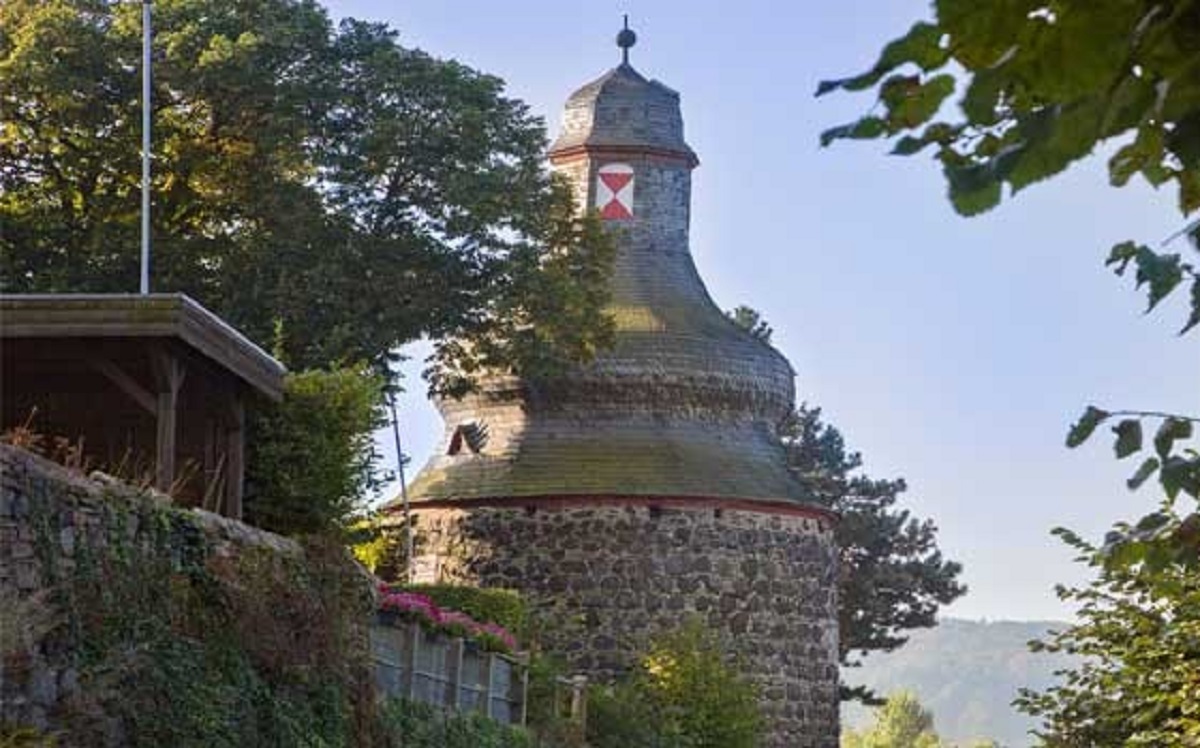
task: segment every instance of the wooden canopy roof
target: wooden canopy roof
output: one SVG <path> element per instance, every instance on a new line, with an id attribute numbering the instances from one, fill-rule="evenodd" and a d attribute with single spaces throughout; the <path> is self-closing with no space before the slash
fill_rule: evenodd
<path id="1" fill-rule="evenodd" d="M 283 365 L 223 320 L 186 295 L 178 293 L 144 294 L 58 294 L 0 295 L 0 338 L 175 338 L 236 376 L 255 390 L 275 401 L 282 397 L 285 369 Z"/>
<path id="2" fill-rule="evenodd" d="M 279 362 L 214 314 L 183 294 L 52 295 L 0 295 L 0 431 L 33 420 L 36 432 L 77 442 L 83 455 L 105 467 L 127 465 L 136 475 L 152 472 L 155 486 L 179 500 L 239 517 L 242 513 L 245 437 L 244 403 L 251 394 L 278 401 L 283 395 L 285 369 Z"/>

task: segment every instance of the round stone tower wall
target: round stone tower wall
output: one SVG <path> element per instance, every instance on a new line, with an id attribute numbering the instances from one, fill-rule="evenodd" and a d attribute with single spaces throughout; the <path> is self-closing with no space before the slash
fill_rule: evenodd
<path id="1" fill-rule="evenodd" d="M 829 518 L 811 510 L 781 509 L 768 514 L 750 503 L 673 497 L 659 500 L 573 496 L 523 500 L 520 504 L 477 501 L 417 509 L 418 553 L 438 558 L 444 581 L 517 589 L 559 623 L 546 633 L 548 649 L 565 656 L 572 668 L 602 678 L 629 670 L 653 635 L 676 628 L 693 615 L 724 638 L 759 688 L 770 748 L 836 748 L 838 741 L 836 554 Z"/>

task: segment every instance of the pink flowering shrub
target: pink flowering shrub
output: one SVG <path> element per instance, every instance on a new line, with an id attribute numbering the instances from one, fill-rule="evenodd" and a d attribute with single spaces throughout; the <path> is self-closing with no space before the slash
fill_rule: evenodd
<path id="1" fill-rule="evenodd" d="M 481 623 L 462 612 L 440 608 L 428 596 L 417 593 L 393 590 L 389 585 L 380 584 L 379 610 L 384 613 L 392 614 L 403 620 L 414 621 L 431 630 L 475 640 L 486 650 L 510 653 L 515 652 L 519 645 L 514 635 L 502 626 L 491 622 Z"/>

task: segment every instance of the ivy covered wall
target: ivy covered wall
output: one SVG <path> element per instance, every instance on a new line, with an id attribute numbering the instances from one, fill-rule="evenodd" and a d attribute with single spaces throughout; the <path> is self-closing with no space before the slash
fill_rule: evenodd
<path id="1" fill-rule="evenodd" d="M 210 514 L 171 507 L 159 497 L 99 478 L 84 478 L 27 452 L 0 444 L 0 736 L 25 726 L 56 735 L 60 746 L 363 746 L 372 744 L 375 704 L 366 631 L 375 609 L 371 581 L 338 544 L 320 541 L 298 543 Z"/>

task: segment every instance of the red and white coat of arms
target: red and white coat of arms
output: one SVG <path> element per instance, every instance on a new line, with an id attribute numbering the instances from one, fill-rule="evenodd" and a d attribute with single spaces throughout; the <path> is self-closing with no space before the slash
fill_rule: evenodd
<path id="1" fill-rule="evenodd" d="M 603 219 L 610 220 L 627 220 L 633 218 L 633 210 L 634 172 L 632 167 L 626 164 L 613 163 L 602 166 L 598 171 L 596 190 L 596 204 Z"/>

